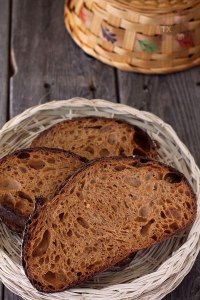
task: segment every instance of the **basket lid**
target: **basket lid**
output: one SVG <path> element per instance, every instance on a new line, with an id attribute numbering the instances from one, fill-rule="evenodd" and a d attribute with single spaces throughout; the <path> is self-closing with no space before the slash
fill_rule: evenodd
<path id="1" fill-rule="evenodd" d="M 189 8 L 194 7 L 194 5 L 199 4 L 200 2 L 199 0 L 116 0 L 111 0 L 110 2 L 121 4 L 123 7 L 136 9 L 140 11 L 146 11 L 150 12 L 155 11 L 161 11 L 166 12 L 170 11 L 179 10 L 178 11 Z"/>

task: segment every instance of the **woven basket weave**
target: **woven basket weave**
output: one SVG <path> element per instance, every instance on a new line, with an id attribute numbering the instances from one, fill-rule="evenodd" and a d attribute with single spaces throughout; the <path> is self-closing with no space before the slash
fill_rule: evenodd
<path id="1" fill-rule="evenodd" d="M 113 0 L 109 1 L 103 0 L 67 0 L 65 7 L 65 24 L 72 37 L 75 41 L 84 51 L 93 56 L 106 63 L 126 71 L 133 71 L 145 73 L 165 73 L 179 71 L 200 64 L 200 0 Z"/>
<path id="2" fill-rule="evenodd" d="M 160 152 L 161 160 L 174 166 L 185 174 L 197 195 L 198 201 L 198 212 L 196 220 L 192 227 L 188 232 L 180 233 L 167 240 L 144 251 L 139 251 L 131 263 L 123 268 L 115 267 L 97 276 L 93 279 L 83 285 L 64 292 L 53 294 L 43 294 L 34 289 L 26 277 L 21 266 L 21 242 L 20 238 L 13 234 L 2 224 L 0 224 L 0 277 L 4 284 L 11 290 L 25 299 L 68 300 L 119 300 L 132 299 L 149 300 L 160 299 L 176 287 L 190 270 L 200 249 L 199 237 L 200 235 L 200 172 L 188 150 L 179 139 L 171 127 L 151 113 L 139 111 L 126 105 L 122 105 L 100 100 L 89 100 L 78 98 L 65 101 L 56 101 L 31 108 L 27 110 L 4 125 L 0 133 L 1 144 L 0 147 L 0 157 L 16 149 L 29 146 L 32 140 L 38 133 L 52 125 L 65 119 L 80 116 L 95 115 L 109 117 L 116 117 L 137 125 L 146 130 L 150 135 L 154 139 L 160 144 Z"/>

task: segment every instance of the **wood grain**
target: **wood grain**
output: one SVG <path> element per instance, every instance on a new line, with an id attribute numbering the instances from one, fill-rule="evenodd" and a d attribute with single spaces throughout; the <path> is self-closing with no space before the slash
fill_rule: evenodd
<path id="1" fill-rule="evenodd" d="M 23 299 L 10 291 L 5 287 L 4 288 L 4 296 L 3 300 L 23 300 Z"/>
<path id="2" fill-rule="evenodd" d="M 170 294 L 166 296 L 163 300 L 199 300 L 200 298 L 200 255 L 199 255 L 191 271 L 185 278 L 179 286 Z"/>
<path id="3" fill-rule="evenodd" d="M 0 299 L 3 300 L 4 300 L 3 289 L 4 288 L 2 283 L 0 283 Z"/>
<path id="4" fill-rule="evenodd" d="M 110 100 L 116 101 L 114 70 L 111 67 L 105 66 L 96 60 L 86 55 L 72 40 L 66 30 L 64 24 L 64 0 L 58 0 L 40 1 L 42 0 L 29 1 L 23 0 L 19 1 L 13 0 L 12 31 L 12 48 L 15 58 L 17 68 L 14 76 L 11 81 L 10 109 L 11 117 L 21 112 L 26 108 L 41 103 L 56 99 L 66 99 L 77 96 L 82 96 L 90 99 L 95 97 L 97 98 L 101 97 Z"/>
<path id="5" fill-rule="evenodd" d="M 9 80 L 8 82 L 9 60 L 9 43 L 10 21 L 10 1 L 0 0 L 0 67 L 0 120 L 0 129 L 6 121 L 7 119 L 8 97 L 8 86 Z M 0 281 L 0 299 L 4 299 L 4 292 L 2 283 Z"/>
<path id="6" fill-rule="evenodd" d="M 139 74 L 131 74 L 118 71 L 118 78 L 120 94 L 119 96 L 121 102 L 135 107 L 139 109 L 150 111 L 162 118 L 166 122 L 170 124 L 175 130 L 181 139 L 189 148 L 198 163 L 200 164 L 200 117 L 200 66 L 180 73 L 162 76 L 146 76 Z"/>
<path id="7" fill-rule="evenodd" d="M 117 71 L 119 88 L 119 98 L 121 102 L 142 110 L 150 111 L 160 117 L 166 122 L 170 124 L 175 130 L 181 139 L 187 146 L 200 166 L 200 116 L 200 68 L 198 67 L 187 71 L 180 73 L 163 76 L 149 76 L 138 74 L 133 74 Z M 192 270 L 176 290 L 164 298 L 166 300 L 200 300 L 200 254 Z"/>
<path id="8" fill-rule="evenodd" d="M 10 18 L 10 1 L 0 0 L 0 67 L 0 119 L 0 128 L 4 124 L 7 118 L 7 114 L 8 92 L 8 80 L 9 62 L 8 64 L 9 58 L 9 34 L 10 28 L 9 24 Z"/>

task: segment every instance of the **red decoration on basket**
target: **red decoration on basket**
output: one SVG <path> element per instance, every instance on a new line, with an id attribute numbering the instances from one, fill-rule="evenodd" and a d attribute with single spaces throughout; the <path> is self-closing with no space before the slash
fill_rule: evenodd
<path id="1" fill-rule="evenodd" d="M 178 16 L 176 18 L 176 24 L 179 24 L 180 26 L 180 33 L 177 33 L 176 38 L 176 40 L 179 44 L 181 48 L 190 48 L 194 46 L 193 38 L 191 33 L 187 31 L 189 31 L 188 25 L 189 26 L 188 22 L 186 18 L 186 12 L 179 11 L 178 14 Z"/>
<path id="2" fill-rule="evenodd" d="M 84 10 L 84 6 L 82 6 L 80 10 L 78 15 L 83 22 L 85 23 L 86 21 L 86 16 Z"/>
<path id="3" fill-rule="evenodd" d="M 183 33 L 179 33 L 181 34 L 177 34 L 177 38 L 176 39 L 180 46 L 180 47 L 184 48 L 188 48 L 193 47 L 194 43 L 193 42 L 193 38 L 191 34 Z"/>

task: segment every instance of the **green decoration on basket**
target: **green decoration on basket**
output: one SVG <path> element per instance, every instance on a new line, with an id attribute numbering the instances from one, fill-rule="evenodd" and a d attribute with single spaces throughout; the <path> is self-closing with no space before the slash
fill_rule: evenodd
<path id="1" fill-rule="evenodd" d="M 143 40 L 138 40 L 140 47 L 143 52 L 151 53 L 151 54 L 156 52 L 157 48 L 157 45 L 151 41 Z"/>

